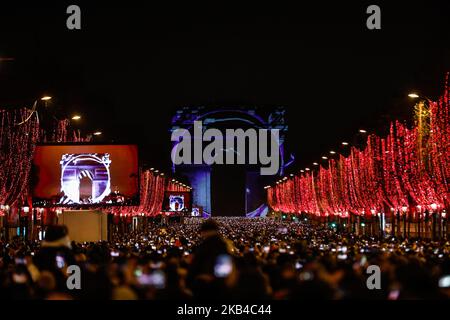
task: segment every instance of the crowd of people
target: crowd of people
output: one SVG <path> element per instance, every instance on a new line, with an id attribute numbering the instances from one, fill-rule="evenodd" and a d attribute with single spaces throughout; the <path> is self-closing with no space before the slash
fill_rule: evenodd
<path id="1" fill-rule="evenodd" d="M 47 228 L 44 241 L 26 241 L 20 238 L 0 242 L 0 299 L 116 299 L 120 300 L 151 299 L 203 300 L 212 299 L 258 300 L 265 299 L 381 299 L 386 300 L 409 299 L 448 299 L 450 295 L 450 243 L 445 241 L 437 242 L 398 239 L 390 237 L 379 239 L 338 232 L 325 226 L 318 227 L 303 221 L 282 221 L 269 218 L 239 218 L 194 219 L 168 225 L 152 224 L 145 234 L 137 232 L 119 236 L 108 242 L 77 243 L 70 241 L 69 232 L 65 226 L 54 226 Z M 379 282 L 374 289 L 369 287 L 367 268 L 371 265 L 379 266 L 381 272 Z M 80 289 L 68 287 L 68 280 L 71 275 L 67 268 L 74 265 L 78 266 L 80 271 Z"/>

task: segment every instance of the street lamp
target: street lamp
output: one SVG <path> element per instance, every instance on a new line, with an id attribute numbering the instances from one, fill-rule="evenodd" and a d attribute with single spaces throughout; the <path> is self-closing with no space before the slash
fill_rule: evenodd
<path id="1" fill-rule="evenodd" d="M 428 102 L 429 103 L 433 102 L 431 101 L 433 100 L 429 98 L 429 97 L 412 92 L 413 93 L 409 93 L 408 96 L 409 98 L 416 99 L 420 98 L 420 99 Z"/>
<path id="2" fill-rule="evenodd" d="M 363 129 L 360 129 L 359 132 L 362 133 L 367 133 L 367 131 Z"/>
<path id="3" fill-rule="evenodd" d="M 17 125 L 21 125 L 29 121 L 33 115 L 34 114 L 36 113 L 38 121 L 39 121 L 39 119 L 37 110 L 38 104 L 38 99 L 36 99 L 33 104 L 33 106 L 29 115 L 27 118 L 19 123 L 15 124 Z M 39 100 L 44 101 L 45 105 L 46 106 L 47 106 L 47 102 L 52 99 L 52 97 L 47 95 L 42 97 Z"/>
<path id="4" fill-rule="evenodd" d="M 81 116 L 79 115 L 75 115 L 70 119 L 77 121 L 75 120 L 80 120 L 81 118 Z"/>
<path id="5" fill-rule="evenodd" d="M 93 135 L 98 136 L 102 135 L 102 132 L 101 131 L 97 131 L 93 133 Z"/>
<path id="6" fill-rule="evenodd" d="M 342 142 L 342 145 L 346 146 L 350 144 L 347 142 Z"/>
<path id="7" fill-rule="evenodd" d="M 408 94 L 408 97 L 414 99 L 419 99 L 419 101 L 415 104 L 414 109 L 415 115 L 417 120 L 418 134 L 419 134 L 418 141 L 419 161 L 421 162 L 425 161 L 424 158 L 425 157 L 423 148 L 423 144 L 425 143 L 427 132 L 426 127 L 427 129 L 430 121 L 430 108 L 432 104 L 432 100 L 427 97 L 413 92 Z"/>
<path id="8" fill-rule="evenodd" d="M 415 93 L 410 93 L 409 92 L 408 97 L 414 99 L 418 99 L 425 104 L 426 101 L 430 106 L 433 100 L 428 97 L 423 95 L 419 95 Z M 422 112 L 420 104 L 419 106 L 420 112 Z M 420 113 L 419 116 L 422 116 Z"/>

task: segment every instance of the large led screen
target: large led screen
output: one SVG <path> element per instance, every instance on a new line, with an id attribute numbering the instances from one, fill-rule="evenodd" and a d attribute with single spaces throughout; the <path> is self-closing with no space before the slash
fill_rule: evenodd
<path id="1" fill-rule="evenodd" d="M 34 206 L 84 206 L 107 205 L 137 205 L 139 201 L 139 173 L 137 145 L 41 145 L 36 147 L 32 170 L 33 202 Z"/>
<path id="2" fill-rule="evenodd" d="M 168 212 L 191 212 L 191 192 L 171 191 L 166 191 L 163 204 L 163 211 Z"/>

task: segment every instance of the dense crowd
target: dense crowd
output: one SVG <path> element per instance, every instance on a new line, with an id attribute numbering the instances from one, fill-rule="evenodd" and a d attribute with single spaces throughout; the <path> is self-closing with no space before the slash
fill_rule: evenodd
<path id="1" fill-rule="evenodd" d="M 305 222 L 282 221 L 262 218 L 216 218 L 207 220 L 193 219 L 164 226 L 157 224 L 150 225 L 148 232 L 125 234 L 109 242 L 75 243 L 70 241 L 67 228 L 60 226 L 48 227 L 44 241 L 26 241 L 16 238 L 8 242 L 0 241 L 0 299 L 392 299 L 448 299 L 450 295 L 450 242 L 429 242 L 421 240 L 402 240 L 393 238 L 377 239 L 336 232 L 330 228 L 313 226 Z M 368 289 L 368 265 L 380 266 L 381 275 L 378 289 Z M 67 281 L 71 274 L 67 268 L 72 265 L 79 265 L 81 289 L 68 289 Z"/>

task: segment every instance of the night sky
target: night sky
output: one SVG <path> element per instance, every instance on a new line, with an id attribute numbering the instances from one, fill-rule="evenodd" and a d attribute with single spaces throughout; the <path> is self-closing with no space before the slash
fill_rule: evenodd
<path id="1" fill-rule="evenodd" d="M 272 2 L 271 6 L 216 3 L 214 7 L 203 4 L 183 5 L 176 3 L 155 6 L 152 1 L 103 2 L 57 1 L 53 3 L 39 1 L 40 5 L 22 2 L 6 5 L 3 0 L 0 4 L 0 57 L 13 57 L 14 61 L 0 61 L 0 107 L 29 106 L 38 97 L 45 93 L 54 97 L 49 108 L 60 117 L 78 113 L 83 115 L 81 127 L 84 131 L 103 130 L 105 141 L 125 141 L 139 143 L 144 162 L 168 171 L 170 166 L 170 119 L 177 108 L 185 106 L 256 106 L 263 108 L 286 106 L 289 129 L 287 145 L 297 158 L 294 170 L 308 166 L 332 149 L 337 149 L 341 141 L 354 141 L 354 136 L 361 127 L 381 134 L 390 119 L 411 120 L 413 102 L 406 97 L 407 93 L 414 90 L 435 99 L 441 94 L 446 70 L 450 70 L 449 1 L 424 1 L 417 3 L 409 1 L 394 1 L 396 6 L 378 2 L 382 11 L 382 30 L 370 31 L 365 27 L 367 2 L 342 1 L 332 4 L 316 1 L 314 5 L 293 6 L 287 3 Z M 66 30 L 66 6 L 77 3 L 82 9 L 82 31 Z"/>

